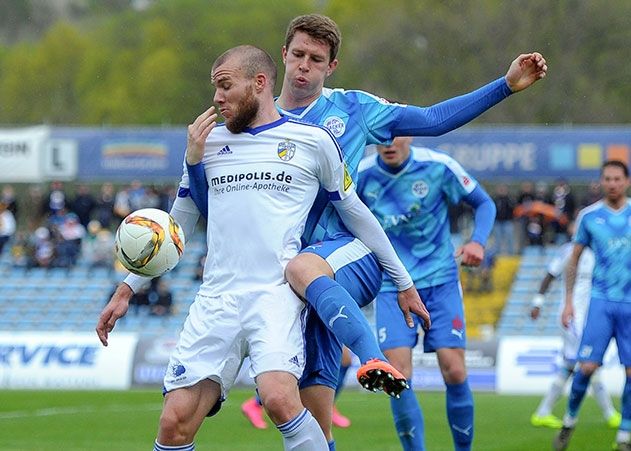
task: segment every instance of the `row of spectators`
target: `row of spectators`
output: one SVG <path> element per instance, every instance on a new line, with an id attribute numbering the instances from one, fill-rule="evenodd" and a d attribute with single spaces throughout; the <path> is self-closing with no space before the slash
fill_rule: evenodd
<path id="1" fill-rule="evenodd" d="M 14 265 L 29 267 L 73 267 L 81 254 L 85 255 L 89 266 L 112 268 L 114 264 L 113 247 L 113 234 L 120 221 L 131 212 L 141 208 L 155 207 L 168 211 L 175 194 L 175 185 L 170 183 L 162 187 L 144 185 L 137 180 L 117 190 L 111 183 L 104 183 L 93 192 L 94 187 L 86 184 L 73 185 L 72 195 L 61 181 L 53 181 L 45 193 L 39 185 L 28 186 L 19 200 L 12 185 L 3 186 L 0 196 L 0 254 L 10 241 Z M 575 215 L 577 210 L 601 198 L 598 183 L 591 183 L 579 202 L 567 181 L 559 178 L 551 188 L 545 183 L 523 182 L 516 193 L 512 195 L 507 184 L 498 184 L 490 191 L 497 207 L 497 218 L 489 252 L 495 254 L 517 254 L 527 245 L 544 245 L 566 240 L 566 225 Z M 459 206 L 454 206 L 451 211 L 452 234 L 468 237 L 471 221 L 470 212 Z"/>

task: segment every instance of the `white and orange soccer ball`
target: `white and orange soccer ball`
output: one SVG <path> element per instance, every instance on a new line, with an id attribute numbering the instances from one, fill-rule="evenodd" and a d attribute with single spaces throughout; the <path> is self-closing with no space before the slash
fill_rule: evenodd
<path id="1" fill-rule="evenodd" d="M 116 233 L 115 242 L 115 250 L 117 257 L 122 265 L 131 272 L 138 275 L 152 277 L 157 277 L 173 269 L 179 262 L 183 253 L 185 245 L 185 236 L 180 226 L 170 214 L 162 210 L 153 208 L 147 208 L 132 212 L 122 221 Z"/>

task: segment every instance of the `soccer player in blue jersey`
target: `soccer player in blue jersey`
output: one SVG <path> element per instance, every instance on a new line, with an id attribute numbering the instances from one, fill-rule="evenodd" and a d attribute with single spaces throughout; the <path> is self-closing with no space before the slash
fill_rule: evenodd
<path id="1" fill-rule="evenodd" d="M 454 160 L 446 154 L 425 148 L 410 148 L 412 137 L 396 137 L 390 146 L 378 146 L 378 154 L 367 157 L 359 166 L 358 194 L 378 219 L 413 279 L 416 287 L 432 318 L 432 328 L 426 332 L 423 339 L 425 352 L 436 352 L 439 365 L 446 387 L 447 416 L 456 450 L 469 450 L 473 439 L 474 409 L 472 394 L 467 379 L 464 354 L 466 344 L 465 319 L 456 257 L 461 259 L 463 265 L 478 266 L 484 258 L 484 247 L 491 232 L 495 217 L 495 204 L 482 187 Z M 386 275 L 376 302 L 376 326 L 380 346 L 388 360 L 409 379 L 412 374 L 412 351 L 418 341 L 418 326 L 423 322 L 415 317 L 415 328 L 409 328 L 398 310 L 396 299 L 396 289 Z M 424 427 L 421 409 L 413 391 L 405 390 L 399 399 L 391 399 L 391 407 L 397 432 L 404 450 L 424 450 Z M 448 206 L 462 200 L 474 208 L 475 224 L 471 239 L 455 252 L 450 237 Z"/>
<path id="2" fill-rule="evenodd" d="M 341 35 L 336 23 L 326 16 L 310 14 L 296 17 L 289 23 L 282 52 L 285 70 L 281 93 L 276 101 L 277 107 L 283 115 L 325 126 L 331 131 L 341 145 L 351 178 L 356 179 L 357 167 L 367 145 L 387 142 L 396 136 L 427 136 L 444 134 L 468 122 L 513 93 L 525 89 L 547 74 L 546 60 L 537 52 L 520 55 L 512 62 L 506 75 L 468 94 L 428 107 L 394 104 L 362 91 L 324 88 L 325 81 L 336 69 Z M 360 309 L 374 298 L 381 284 L 381 269 L 372 254 L 342 226 L 325 193 L 321 193 L 308 219 L 303 237 L 306 247 L 286 268 L 287 279 L 296 292 L 305 299 L 317 315 L 311 315 L 307 328 L 308 343 L 306 370 L 301 382 L 301 396 L 306 406 L 315 414 L 329 439 L 332 408 L 342 347 L 340 341 L 351 349 L 364 365 L 357 374 L 368 388 L 378 388 L 388 381 L 389 370 L 372 331 Z M 202 172 L 190 167 L 193 197 L 203 213 L 207 187 Z M 414 325 L 406 293 L 400 293 L 399 303 L 409 325 Z"/>
<path id="3" fill-rule="evenodd" d="M 563 324 L 566 328 L 574 316 L 573 297 L 579 259 L 585 247 L 589 247 L 594 252 L 595 262 L 593 273 L 591 298 L 578 355 L 579 369 L 574 375 L 563 426 L 553 441 L 554 450 L 565 450 L 574 431 L 580 406 L 592 375 L 602 364 L 604 353 L 612 337 L 616 339 L 620 361 L 625 366 L 626 378 L 622 398 L 622 420 L 617 433 L 615 449 L 631 451 L 631 326 L 631 240 L 631 200 L 626 194 L 629 184 L 628 167 L 621 161 L 611 160 L 604 163 L 601 170 L 601 185 L 604 192 L 604 198 L 580 211 L 577 220 L 577 232 L 573 239 L 574 247 L 567 269 L 565 305 L 562 315 Z"/>

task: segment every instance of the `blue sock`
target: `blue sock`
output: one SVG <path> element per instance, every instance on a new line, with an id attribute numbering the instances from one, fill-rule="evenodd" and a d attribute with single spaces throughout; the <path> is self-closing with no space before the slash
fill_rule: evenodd
<path id="1" fill-rule="evenodd" d="M 467 380 L 459 384 L 446 384 L 446 404 L 447 416 L 452 434 L 456 451 L 461 451 L 470 450 L 473 439 L 474 431 L 474 406 L 472 393 Z"/>
<path id="2" fill-rule="evenodd" d="M 336 451 L 335 442 L 335 440 L 330 440 L 332 441 L 328 442 L 329 451 Z"/>
<path id="3" fill-rule="evenodd" d="M 341 391 L 344 385 L 344 381 L 347 373 L 350 366 L 346 366 L 342 365 L 341 364 L 338 376 L 338 380 L 336 385 L 335 398 L 337 398 L 337 397 Z"/>
<path id="4" fill-rule="evenodd" d="M 323 322 L 336 336 L 346 346 L 359 357 L 360 361 L 364 363 L 373 358 L 385 359 L 379 348 L 376 338 L 368 322 L 357 304 L 344 288 L 332 279 L 326 276 L 321 276 L 315 280 L 307 287 L 305 295 L 307 301 L 315 310 Z"/>
<path id="5" fill-rule="evenodd" d="M 631 431 L 631 379 L 627 375 L 622 397 L 622 413 L 622 421 L 619 429 L 623 431 Z"/>
<path id="6" fill-rule="evenodd" d="M 403 391 L 399 399 L 393 398 L 390 399 L 391 408 L 397 433 L 404 451 L 422 451 L 425 449 L 424 444 L 424 421 L 422 411 L 411 385 L 411 381 L 407 381 L 411 388 Z"/>
<path id="7" fill-rule="evenodd" d="M 591 376 L 586 375 L 579 369 L 575 374 L 573 379 L 568 401 L 568 415 L 571 417 L 576 417 L 581 404 L 584 398 Z"/>

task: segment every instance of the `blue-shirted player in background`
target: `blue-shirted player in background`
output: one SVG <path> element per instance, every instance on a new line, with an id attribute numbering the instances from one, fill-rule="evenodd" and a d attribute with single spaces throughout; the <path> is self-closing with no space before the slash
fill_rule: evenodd
<path id="1" fill-rule="evenodd" d="M 446 133 L 470 121 L 513 93 L 525 89 L 547 74 L 546 60 L 537 52 L 519 55 L 511 64 L 506 75 L 472 92 L 429 107 L 393 104 L 363 91 L 324 88 L 325 81 L 336 69 L 341 35 L 336 23 L 326 16 L 310 14 L 297 17 L 289 23 L 282 52 L 285 70 L 281 93 L 276 102 L 278 108 L 283 115 L 326 126 L 334 135 L 341 146 L 351 179 L 356 180 L 358 166 L 366 145 L 384 143 L 396 136 L 434 136 Z M 318 315 L 311 315 L 307 329 L 307 366 L 301 382 L 301 398 L 318 420 L 333 445 L 331 431 L 331 415 L 342 347 L 340 341 L 351 349 L 362 363 L 358 376 L 368 388 L 379 388 L 386 384 L 386 392 L 399 393 L 399 387 L 388 385 L 389 369 L 371 328 L 360 309 L 374 298 L 381 285 L 381 269 L 372 254 L 342 226 L 325 193 L 321 193 L 311 213 L 303 236 L 306 247 L 286 268 L 286 276 L 293 289 L 306 300 Z M 190 167 L 192 196 L 203 214 L 207 186 L 203 172 Z M 409 290 L 399 292 L 399 304 L 409 324 L 413 324 L 410 308 Z M 199 196 L 193 184 L 202 192 Z"/>
<path id="2" fill-rule="evenodd" d="M 464 353 L 466 342 L 464 309 L 456 257 L 461 259 L 463 265 L 478 266 L 484 258 L 484 248 L 493 226 L 496 211 L 495 204 L 482 187 L 454 160 L 446 154 L 425 148 L 411 148 L 411 137 L 397 137 L 390 146 L 378 146 L 378 153 L 363 160 L 359 168 L 358 193 L 380 222 L 399 256 L 413 278 L 415 285 L 432 318 L 432 327 L 424 334 L 424 352 L 436 352 L 439 365 L 446 387 L 447 416 L 456 450 L 470 450 L 473 438 L 474 404 L 466 373 Z M 388 360 L 410 380 L 412 373 L 412 350 L 418 342 L 418 330 L 421 320 L 415 317 L 415 329 L 407 327 L 396 303 L 396 289 L 386 276 L 376 303 L 376 325 L 380 346 Z M 424 428 L 422 412 L 413 390 L 405 390 L 399 399 L 391 399 L 391 407 L 397 432 L 404 450 L 424 450 Z M 450 237 L 448 205 L 463 201 L 473 207 L 475 224 L 471 239 L 455 252 Z"/>
<path id="3" fill-rule="evenodd" d="M 579 213 L 573 251 L 566 274 L 566 296 L 562 320 L 566 328 L 573 316 L 573 297 L 579 259 L 585 246 L 592 248 L 595 257 L 590 304 L 578 353 L 579 369 L 574 376 L 562 428 L 554 439 L 553 445 L 555 450 L 566 450 L 576 424 L 580 406 L 592 375 L 602 364 L 604 353 L 611 339 L 615 337 L 621 363 L 625 366 L 626 378 L 622 398 L 622 419 L 617 435 L 615 449 L 631 451 L 631 326 L 631 236 L 631 199 L 625 195 L 629 185 L 628 167 L 622 162 L 611 160 L 603 164 L 601 172 L 601 185 L 604 192 L 604 199 L 585 208 Z"/>

